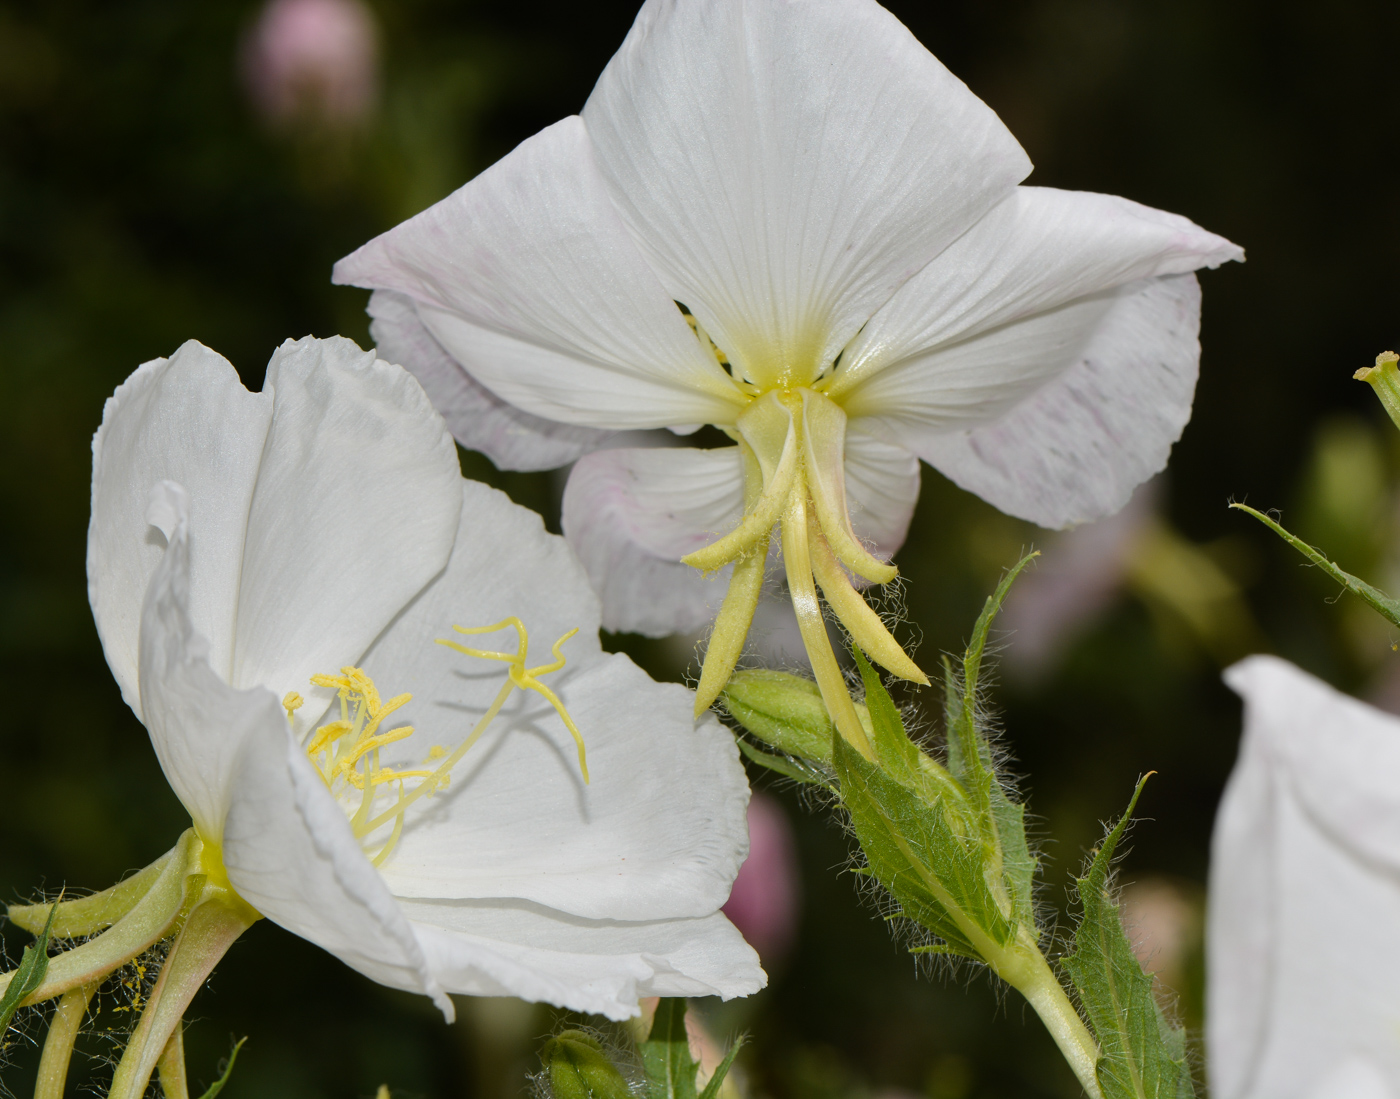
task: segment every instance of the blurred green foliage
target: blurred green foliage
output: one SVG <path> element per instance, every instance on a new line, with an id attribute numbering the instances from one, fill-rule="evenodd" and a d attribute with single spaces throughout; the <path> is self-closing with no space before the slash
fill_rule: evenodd
<path id="1" fill-rule="evenodd" d="M 577 109 L 635 13 L 633 3 L 377 1 L 384 89 L 375 116 L 351 132 L 263 125 L 242 93 L 235 58 L 259 5 L 246 0 L 32 0 L 0 4 L 0 651 L 5 821 L 0 883 L 6 898 L 104 886 L 168 848 L 186 822 L 107 672 L 85 602 L 84 563 L 90 440 L 108 393 L 134 367 L 194 336 L 230 357 L 254 387 L 273 348 L 285 337 L 342 333 L 367 342 L 364 292 L 328 285 L 333 260 L 457 186 L 541 126 Z M 1400 207 L 1383 159 L 1400 134 L 1388 84 L 1400 8 L 1387 0 L 1345 0 L 1322 7 L 1293 0 L 905 0 L 889 6 L 1008 123 L 1038 164 L 1033 183 L 1112 192 L 1185 214 L 1247 247 L 1248 265 L 1205 275 L 1204 355 L 1195 416 L 1173 458 L 1163 525 L 1183 561 L 1204 553 L 1246 598 L 1265 645 L 1349 690 L 1400 698 L 1389 635 L 1265 531 L 1224 506 L 1229 497 L 1283 510 L 1288 526 L 1362 577 L 1396 591 L 1397 439 L 1371 395 L 1350 373 L 1400 341 L 1396 252 Z M 1128 583 L 1037 682 L 1008 682 L 997 696 L 1045 847 L 1052 907 L 1140 771 L 1155 768 L 1124 876 L 1172 883 L 1197 907 L 1215 804 L 1234 755 L 1239 707 L 1217 677 L 1234 641 L 1210 645 L 1156 567 L 1157 586 Z M 984 978 L 915 971 L 842 868 L 848 841 L 780 788 L 797 825 L 806 902 L 799 946 L 760 997 L 705 1009 L 718 1033 L 748 1026 L 755 1037 L 739 1061 L 751 1089 L 781 1099 L 922 1095 L 929 1099 L 1074 1095 L 1074 1082 L 1034 1020 L 1005 1008 Z M 514 1098 L 552 1014 L 508 1001 L 462 1001 L 462 1023 L 446 1028 L 428 1002 L 384 990 L 265 922 L 240 941 L 196 1004 L 187 1044 L 193 1086 L 210 1084 L 234 1034 L 250 1036 L 224 1097 L 370 1097 L 386 1081 L 396 1096 Z M 900 562 L 924 657 L 959 649 L 987 592 L 1024 545 L 1050 541 L 925 471 L 924 498 Z M 106 996 L 75 1061 L 75 1084 L 96 1081 L 129 1014 Z M 465 454 L 463 467 L 557 520 L 558 477 L 497 474 L 482 457 Z M 659 675 L 684 675 L 683 650 L 613 637 Z M 38 1050 L 16 1044 L 2 1081 L 18 1095 L 28 1091 Z M 1200 1028 L 1199 960 L 1177 961 L 1187 1023 Z M 27 937 L 4 931 L 12 963 Z"/>

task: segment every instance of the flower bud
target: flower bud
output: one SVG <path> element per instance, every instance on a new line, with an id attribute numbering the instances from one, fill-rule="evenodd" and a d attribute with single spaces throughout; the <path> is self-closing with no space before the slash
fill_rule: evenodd
<path id="1" fill-rule="evenodd" d="M 1387 351 L 1377 356 L 1374 367 L 1363 367 L 1354 374 L 1354 378 L 1364 381 L 1372 386 L 1393 422 L 1400 428 L 1400 369 L 1396 368 L 1400 358 L 1395 352 Z"/>
<path id="2" fill-rule="evenodd" d="M 831 763 L 833 724 L 816 683 L 796 675 L 764 669 L 739 671 L 731 677 L 721 696 L 726 709 L 750 734 L 789 755 Z"/>
<path id="3" fill-rule="evenodd" d="M 597 1039 L 582 1030 L 565 1030 L 547 1041 L 541 1051 L 541 1058 L 547 1073 L 554 1099 L 631 1099 L 626 1080 L 611 1062 Z"/>

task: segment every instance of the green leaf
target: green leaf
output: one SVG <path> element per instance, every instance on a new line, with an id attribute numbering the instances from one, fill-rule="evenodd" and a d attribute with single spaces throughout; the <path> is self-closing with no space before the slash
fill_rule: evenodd
<path id="1" fill-rule="evenodd" d="M 1152 995 L 1152 978 L 1143 971 L 1121 926 L 1118 907 L 1109 890 L 1109 876 L 1114 855 L 1149 775 L 1139 780 L 1127 810 L 1107 836 L 1078 885 L 1084 915 L 1075 935 L 1073 951 L 1063 959 L 1102 1051 L 1096 1072 L 1105 1099 L 1190 1099 L 1195 1093 L 1185 1055 L 1185 1033 L 1166 1019 Z"/>
<path id="2" fill-rule="evenodd" d="M 746 730 L 758 739 L 788 755 L 830 763 L 834 727 L 816 683 L 803 677 L 765 669 L 739 671 L 732 676 L 721 695 L 722 703 L 731 716 Z"/>
<path id="3" fill-rule="evenodd" d="M 745 1035 L 741 1034 L 735 1039 L 726 1055 L 719 1065 L 701 1093 L 699 1099 L 715 1099 L 739 1052 L 747 1040 Z"/>
<path id="4" fill-rule="evenodd" d="M 865 703 L 870 719 L 870 740 L 878 763 L 885 771 L 906 782 L 916 781 L 921 770 L 919 762 L 921 751 L 907 736 L 902 719 L 880 677 L 858 647 L 853 645 L 851 651 L 865 687 Z"/>
<path id="5" fill-rule="evenodd" d="M 759 765 L 800 783 L 822 785 L 827 785 L 822 775 L 801 762 L 788 757 L 773 755 L 762 751 L 741 738 L 737 738 L 737 743 L 740 750 L 746 757 Z"/>
<path id="6" fill-rule="evenodd" d="M 697 1099 L 696 1078 L 699 1066 L 692 1057 L 685 1025 L 686 1002 L 685 998 L 660 998 L 648 1039 L 638 1045 L 646 1078 L 648 1099 Z"/>
<path id="7" fill-rule="evenodd" d="M 1379 589 L 1344 571 L 1317 549 L 1298 538 L 1266 515 L 1243 504 L 1231 503 L 1230 507 L 1244 512 L 1254 517 L 1272 530 L 1314 564 L 1350 591 L 1359 596 L 1393 625 L 1400 627 L 1400 602 L 1390 597 Z"/>
<path id="8" fill-rule="evenodd" d="M 203 1099 L 216 1099 L 227 1083 L 233 1070 L 239 1052 L 248 1039 L 246 1036 L 234 1044 L 221 1075 L 200 1098 Z"/>
<path id="9" fill-rule="evenodd" d="M 60 902 L 56 902 L 51 908 L 46 922 L 35 943 L 24 948 L 21 960 L 0 1001 L 0 1038 L 4 1035 L 14 1015 L 25 999 L 41 987 L 47 972 L 49 959 L 47 953 L 51 930 Z"/>
<path id="10" fill-rule="evenodd" d="M 930 803 L 917 791 L 892 778 L 840 739 L 835 742 L 834 760 L 840 781 L 840 794 L 873 874 L 903 908 L 904 914 L 945 941 L 949 951 L 978 959 L 984 958 L 978 943 L 1002 947 L 1014 936 L 1014 928 L 1003 913 L 988 883 L 988 860 L 993 854 L 950 793 Z"/>

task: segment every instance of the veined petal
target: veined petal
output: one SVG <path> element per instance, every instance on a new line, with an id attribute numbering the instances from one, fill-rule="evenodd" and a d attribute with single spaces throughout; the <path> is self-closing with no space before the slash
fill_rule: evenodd
<path id="1" fill-rule="evenodd" d="M 1244 258 L 1241 248 L 1181 217 L 1116 196 L 1024 186 L 1017 189 L 953 245 L 910 280 L 875 315 L 846 350 L 837 378 L 825 391 L 836 400 L 854 393 L 882 370 L 992 329 L 1145 278 L 1186 273 Z"/>
<path id="2" fill-rule="evenodd" d="M 1054 529 L 1098 518 L 1122 508 L 1137 485 L 1162 469 L 1189 416 L 1199 362 L 1200 289 L 1190 274 L 1144 280 L 993 330 L 975 338 L 897 364 L 872 377 L 851 400 L 861 408 L 889 409 L 861 419 L 868 431 L 884 431 L 957 483 L 1008 513 Z"/>
<path id="3" fill-rule="evenodd" d="M 458 442 L 489 457 L 498 469 L 527 471 L 552 469 L 569 464 L 594 449 L 617 444 L 620 433 L 562 423 L 532 415 L 501 399 L 479 382 L 441 346 L 418 317 L 415 300 L 395 291 L 379 290 L 372 294 L 367 310 L 373 319 L 370 328 L 380 358 L 402 366 L 414 375 Z"/>
<path id="4" fill-rule="evenodd" d="M 918 458 L 905 448 L 884 442 L 861 429 L 860 420 L 848 425 L 845 443 L 846 492 L 853 531 L 877 556 L 888 561 L 903 543 L 919 496 L 920 475 Z"/>
<path id="5" fill-rule="evenodd" d="M 738 524 L 744 504 L 742 470 L 738 447 L 706 450 L 682 448 L 600 450 L 583 458 L 574 466 L 564 493 L 562 528 L 603 602 L 603 626 L 657 637 L 701 627 L 713 617 L 723 598 L 731 568 L 726 567 L 710 577 L 680 562 L 680 557 L 715 540 Z"/>
<path id="6" fill-rule="evenodd" d="M 677 685 L 654 683 L 625 657 L 601 655 L 597 638 L 598 610 L 585 576 L 562 538 L 545 533 L 538 516 L 509 502 L 501 493 L 467 481 L 460 533 L 448 568 L 397 620 L 364 658 L 363 665 L 385 692 L 411 691 L 413 699 L 395 718 L 416 727 L 413 737 L 382 749 L 383 762 L 397 769 L 422 767 L 431 745 L 451 751 L 469 734 L 506 679 L 504 664 L 469 657 L 434 642 L 455 624 L 472 627 L 519 615 L 530 632 L 531 665 L 546 663 L 551 644 L 573 627 L 582 632 L 562 645 L 567 667 L 544 677 L 579 727 L 587 746 L 590 783 L 581 779 L 573 741 L 550 705 L 536 694 L 518 691 L 453 771 L 450 786 L 409 808 L 400 842 L 380 868 L 396 895 L 435 898 L 522 898 L 591 919 L 647 920 L 707 915 L 723 904 L 746 849 L 745 812 L 748 789 L 731 737 L 712 719 L 694 723 L 692 694 Z M 473 648 L 514 651 L 515 633 L 470 638 Z"/>
<path id="7" fill-rule="evenodd" d="M 274 697 L 261 691 L 239 691 L 229 687 L 209 665 L 210 644 L 196 629 L 191 617 L 191 563 L 188 496 L 181 486 L 166 480 L 156 485 L 140 513 L 150 523 L 151 544 L 166 544 L 144 594 L 139 643 L 139 695 L 142 717 L 166 778 L 207 842 L 218 843 L 229 804 L 231 775 L 237 756 L 272 704 L 275 717 L 286 724 Z"/>
<path id="8" fill-rule="evenodd" d="M 274 414 L 248 519 L 231 683 L 305 692 L 311 674 L 335 671 L 358 658 L 393 617 L 445 565 L 455 537 L 461 503 L 461 479 L 455 446 L 418 385 L 405 370 L 378 360 L 346 339 L 288 341 L 269 363 L 266 385 L 274 394 Z"/>
<path id="9" fill-rule="evenodd" d="M 220 675 L 228 674 L 233 644 L 233 622 L 248 511 L 272 411 L 271 396 L 247 392 L 229 361 L 191 340 L 169 358 L 146 363 L 130 376 L 105 404 L 103 422 L 93 440 L 92 505 L 87 554 L 89 596 L 105 655 L 128 705 L 141 717 L 137 673 L 142 601 L 166 547 L 158 536 L 152 537 L 145 515 L 152 488 L 161 481 L 172 480 L 189 491 L 192 535 L 199 548 L 189 567 L 189 614 L 209 646 L 208 659 Z"/>
<path id="10" fill-rule="evenodd" d="M 1345 696 L 1276 657 L 1254 656 L 1227 671 L 1226 681 L 1245 698 L 1245 730 L 1238 762 L 1225 791 L 1213 839 L 1208 944 L 1208 1031 L 1212 1093 L 1228 1099 L 1262 1096 L 1295 1099 L 1340 1093 L 1333 1086 L 1348 1075 L 1347 1062 L 1369 1061 L 1393 1091 L 1400 1085 L 1400 1051 L 1395 1042 L 1395 1020 L 1400 1017 L 1400 968 L 1386 931 L 1400 915 L 1400 720 Z"/>
<path id="11" fill-rule="evenodd" d="M 455 1017 L 453 1005 L 432 973 L 424 953 L 401 908 L 353 836 L 347 818 L 297 744 L 273 693 L 257 689 L 242 693 L 263 698 L 262 717 L 243 744 L 232 775 L 230 805 L 223 829 L 223 858 L 230 882 L 241 897 L 272 921 L 319 946 L 379 983 L 431 996 L 449 1022 Z"/>
<path id="12" fill-rule="evenodd" d="M 721 913 L 697 919 L 631 923 L 583 920 L 518 902 L 403 902 L 438 980 L 451 991 L 477 995 L 510 995 L 621 1020 L 638 1015 L 640 996 L 720 996 L 724 999 L 754 993 L 768 983 L 755 952 Z"/>
<path id="13" fill-rule="evenodd" d="M 695 336 L 622 225 L 594 163 L 591 145 L 581 119 L 572 116 L 538 133 L 453 195 L 372 241 L 336 265 L 334 281 L 405 293 L 419 302 L 419 316 L 445 350 L 499 397 L 533 414 L 558 421 L 601 428 L 642 428 L 733 420 L 743 402 L 730 378 Z"/>
<path id="14" fill-rule="evenodd" d="M 673 298 L 686 304 L 735 363 L 756 380 L 808 384 L 896 289 L 1004 197 L 1031 168 L 1025 154 L 994 113 L 943 67 L 892 15 L 871 0 L 724 0 L 706 4 L 649 0 L 585 106 L 584 117 L 618 207 Z"/>

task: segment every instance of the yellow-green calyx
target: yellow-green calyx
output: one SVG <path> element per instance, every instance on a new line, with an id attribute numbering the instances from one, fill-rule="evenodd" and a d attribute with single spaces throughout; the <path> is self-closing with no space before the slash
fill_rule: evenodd
<path id="1" fill-rule="evenodd" d="M 1400 428 L 1400 370 L 1397 366 L 1400 361 L 1400 357 L 1395 352 L 1387 351 L 1377 356 L 1374 367 L 1364 367 L 1354 374 L 1355 379 L 1364 381 L 1372 386 L 1393 422 Z"/>
<path id="2" fill-rule="evenodd" d="M 853 532 L 848 515 L 844 473 L 846 414 L 838 403 L 811 387 L 771 389 L 752 400 L 730 432 L 739 444 L 745 475 L 745 513 L 738 526 L 727 535 L 681 560 L 709 573 L 733 562 L 734 571 L 709 643 L 697 691 L 696 712 L 701 713 L 717 699 L 738 660 L 761 593 L 765 564 L 774 523 L 780 526 L 786 576 L 804 643 L 823 699 L 843 737 L 868 757 L 870 749 L 827 635 L 817 589 L 858 646 L 893 674 L 924 685 L 929 682 L 853 585 L 846 571 L 873 583 L 887 583 L 897 575 L 897 568 L 870 555 Z"/>

